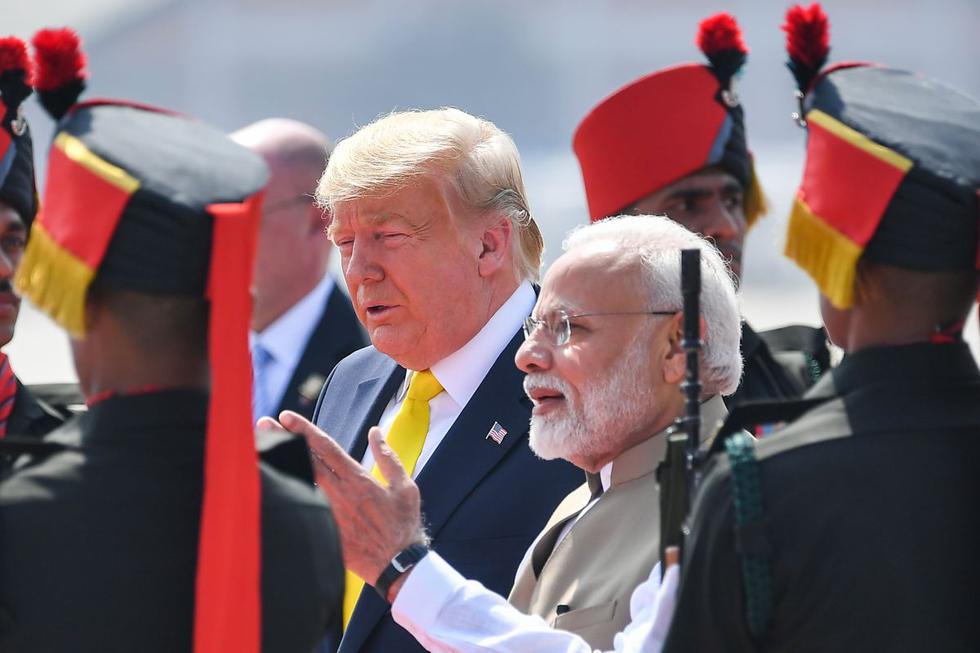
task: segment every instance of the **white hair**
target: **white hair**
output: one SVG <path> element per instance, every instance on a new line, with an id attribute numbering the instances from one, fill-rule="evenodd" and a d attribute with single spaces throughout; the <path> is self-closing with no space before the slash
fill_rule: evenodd
<path id="1" fill-rule="evenodd" d="M 537 281 L 544 243 L 540 230 L 531 215 L 520 168 L 519 154 L 512 139 L 492 123 L 454 108 L 444 108 L 436 110 L 395 112 L 374 121 L 338 143 L 318 184 L 315 196 L 320 207 L 332 213 L 339 204 L 364 198 L 382 196 L 399 191 L 421 177 L 444 173 L 465 204 L 482 214 L 500 214 L 508 219 L 513 228 L 512 257 L 517 279 Z"/>
<path id="2" fill-rule="evenodd" d="M 563 245 L 566 252 L 589 243 L 611 240 L 618 250 L 635 252 L 639 257 L 645 272 L 650 310 L 682 310 L 683 302 L 680 280 L 680 250 L 695 248 L 701 250 L 701 280 L 700 311 L 706 325 L 700 372 L 704 393 L 728 395 L 736 391 L 742 372 L 742 360 L 739 347 L 741 330 L 740 318 L 733 279 L 719 252 L 709 241 L 663 216 L 635 215 L 613 217 L 579 227 L 569 233 Z"/>

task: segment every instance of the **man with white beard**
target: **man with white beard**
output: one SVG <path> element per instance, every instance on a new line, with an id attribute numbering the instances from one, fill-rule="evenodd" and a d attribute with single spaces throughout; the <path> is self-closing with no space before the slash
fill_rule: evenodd
<path id="1" fill-rule="evenodd" d="M 377 482 L 318 429 L 294 413 L 282 413 L 282 426 L 308 436 L 319 486 L 329 497 L 340 525 L 346 565 L 371 583 L 393 606 L 393 617 L 425 647 L 435 651 L 535 650 L 547 644 L 548 627 L 576 632 L 591 648 L 607 649 L 630 620 L 630 596 L 659 560 L 659 519 L 655 469 L 666 447 L 665 434 L 685 408 L 679 387 L 685 376 L 680 285 L 680 249 L 695 247 L 702 251 L 702 313 L 705 347 L 700 370 L 706 399 L 701 406 L 706 431 L 725 415 L 721 397 L 737 388 L 742 366 L 738 345 L 740 324 L 731 276 L 716 250 L 701 237 L 662 217 L 637 216 L 608 219 L 576 230 L 565 243 L 566 251 L 547 273 L 534 311 L 525 323 L 526 340 L 517 352 L 516 363 L 527 374 L 524 387 L 533 404 L 529 445 L 543 459 L 563 458 L 584 470 L 589 481 L 566 498 L 526 554 L 509 597 L 510 606 L 477 583 L 465 580 L 436 554 L 425 549 L 427 538 L 419 512 L 418 491 L 374 428 L 369 439 L 388 487 Z"/>

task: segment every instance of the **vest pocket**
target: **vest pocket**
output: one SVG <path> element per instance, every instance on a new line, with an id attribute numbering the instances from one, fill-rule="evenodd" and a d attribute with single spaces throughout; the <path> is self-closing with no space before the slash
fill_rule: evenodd
<path id="1" fill-rule="evenodd" d="M 614 617 L 617 604 L 615 600 L 603 604 L 572 610 L 556 616 L 551 624 L 554 628 L 572 631 L 576 631 L 597 624 L 609 621 Z"/>

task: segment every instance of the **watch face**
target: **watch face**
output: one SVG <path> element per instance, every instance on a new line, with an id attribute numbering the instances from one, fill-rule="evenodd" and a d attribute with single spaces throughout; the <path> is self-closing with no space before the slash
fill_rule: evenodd
<path id="1" fill-rule="evenodd" d="M 382 572 L 374 584 L 374 588 L 384 600 L 388 600 L 388 591 L 391 585 L 399 577 L 427 555 L 429 548 L 425 545 L 418 542 L 407 547 L 395 556 Z"/>

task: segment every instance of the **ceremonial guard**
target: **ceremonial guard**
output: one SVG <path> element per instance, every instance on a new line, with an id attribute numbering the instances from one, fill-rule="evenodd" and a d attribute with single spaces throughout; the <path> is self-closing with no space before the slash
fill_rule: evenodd
<path id="1" fill-rule="evenodd" d="M 626 85 L 596 105 L 577 127 L 572 144 L 581 167 L 591 221 L 623 213 L 664 214 L 682 225 L 713 240 L 727 260 L 736 279 L 741 276 L 742 247 L 747 232 L 766 210 L 766 202 L 747 143 L 743 106 L 734 83 L 749 54 L 740 29 L 732 16 L 723 12 L 701 21 L 696 42 L 710 63 L 689 63 L 658 70 Z M 796 398 L 831 366 L 824 330 L 796 325 L 759 333 L 743 321 L 742 343 L 745 371 L 739 390 L 725 401 L 730 406 L 747 401 Z"/>
<path id="2" fill-rule="evenodd" d="M 30 60 L 25 43 L 14 37 L 0 38 L 0 111 L 3 117 L 0 132 L 0 347 L 6 346 L 13 337 L 21 299 L 13 293 L 12 281 L 22 257 L 38 207 L 35 180 L 32 141 L 29 127 L 21 112 L 22 102 L 32 93 Z M 61 395 L 44 391 L 55 387 L 27 388 L 16 376 L 6 353 L 0 352 L 0 439 L 9 436 L 39 438 L 63 423 L 71 415 L 66 404 L 77 403 L 75 389 L 60 385 Z M 0 473 L 12 463 L 14 453 L 0 453 Z"/>
<path id="3" fill-rule="evenodd" d="M 101 100 L 75 104 L 85 84 L 77 37 L 68 30 L 44 30 L 34 37 L 42 105 L 58 121 L 50 153 L 44 202 L 15 282 L 19 291 L 71 333 L 75 362 L 90 411 L 48 436 L 48 451 L 0 482 L 0 651 L 114 651 L 309 652 L 339 614 L 343 574 L 336 531 L 330 511 L 314 490 L 259 465 L 253 439 L 247 341 L 254 245 L 267 169 L 262 160 L 212 127 L 184 116 L 132 102 Z"/>
<path id="4" fill-rule="evenodd" d="M 790 9 L 786 24 L 790 65 L 801 92 L 798 119 L 808 132 L 806 166 L 790 220 L 786 253 L 812 277 L 820 289 L 822 314 L 830 337 L 848 353 L 796 406 L 800 419 L 753 446 L 750 438 L 736 435 L 712 461 L 695 502 L 681 569 L 682 582 L 665 651 L 976 651 L 980 646 L 980 624 L 976 617 L 976 589 L 980 583 L 980 523 L 976 517 L 980 485 L 974 462 L 980 459 L 980 372 L 960 334 L 977 290 L 978 196 L 980 185 L 980 103 L 947 86 L 913 73 L 876 64 L 850 63 L 823 68 L 828 52 L 827 19 L 818 5 Z"/>

